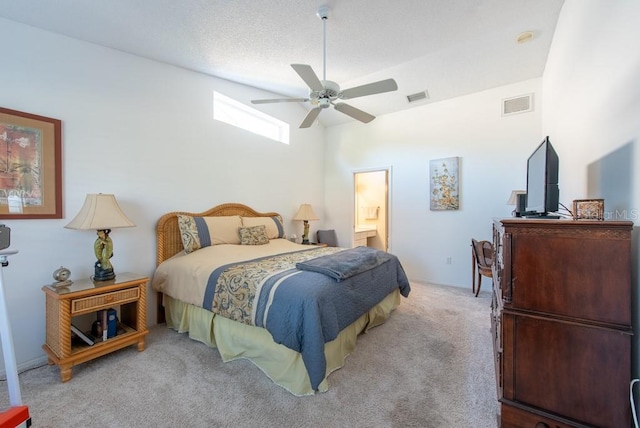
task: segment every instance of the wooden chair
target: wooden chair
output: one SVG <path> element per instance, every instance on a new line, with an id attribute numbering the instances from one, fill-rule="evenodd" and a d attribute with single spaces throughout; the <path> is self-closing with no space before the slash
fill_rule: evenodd
<path id="1" fill-rule="evenodd" d="M 474 292 L 476 297 L 478 296 L 481 286 L 482 276 L 484 276 L 492 278 L 492 266 L 494 255 L 494 251 L 493 244 L 488 241 L 478 241 L 472 238 L 472 292 Z M 477 275 L 478 281 L 477 291 L 476 288 L 476 267 L 478 271 Z"/>

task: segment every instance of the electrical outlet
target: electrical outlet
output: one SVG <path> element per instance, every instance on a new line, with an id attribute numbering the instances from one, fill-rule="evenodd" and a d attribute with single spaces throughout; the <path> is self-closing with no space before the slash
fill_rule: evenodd
<path id="1" fill-rule="evenodd" d="M 446 264 L 451 265 L 452 263 L 452 257 L 450 256 L 446 258 Z"/>

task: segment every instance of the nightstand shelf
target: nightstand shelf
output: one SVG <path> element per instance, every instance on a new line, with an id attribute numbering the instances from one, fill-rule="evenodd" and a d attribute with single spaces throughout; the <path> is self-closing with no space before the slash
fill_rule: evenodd
<path id="1" fill-rule="evenodd" d="M 47 285 L 42 288 L 46 297 L 46 343 L 42 346 L 48 357 L 48 363 L 60 366 L 62 383 L 70 380 L 72 375 L 72 367 L 82 363 L 132 345 L 137 345 L 139 351 L 145 350 L 145 337 L 148 333 L 146 326 L 146 288 L 149 278 L 131 273 L 121 273 L 112 281 L 95 282 L 88 279 L 75 282 L 67 288 L 55 289 Z M 115 306 L 120 306 L 120 320 L 119 327 L 125 331 L 104 341 L 99 340 L 92 345 L 77 343 L 72 343 L 71 324 L 72 318 L 80 315 L 92 313 Z"/>
<path id="2" fill-rule="evenodd" d="M 89 345 L 85 343 L 78 339 L 77 341 L 72 340 L 71 351 L 72 354 L 75 354 L 79 352 L 84 351 L 88 348 L 94 348 L 109 345 L 109 342 L 115 339 L 121 339 L 123 340 L 127 337 L 137 333 L 137 330 L 124 324 L 120 323 L 118 325 L 119 330 L 124 330 L 124 333 L 118 333 L 118 335 L 105 341 L 102 340 L 102 338 L 97 338 L 94 345 Z"/>

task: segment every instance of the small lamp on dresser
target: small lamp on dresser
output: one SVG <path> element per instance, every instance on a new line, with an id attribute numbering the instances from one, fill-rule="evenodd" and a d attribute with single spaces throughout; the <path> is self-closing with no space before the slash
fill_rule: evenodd
<path id="1" fill-rule="evenodd" d="M 105 281 L 115 279 L 115 274 L 110 259 L 113 255 L 113 244 L 109 235 L 112 228 L 131 227 L 136 226 L 126 216 L 120 208 L 113 194 L 103 194 L 87 194 L 84 204 L 79 212 L 76 216 L 65 228 L 81 230 L 96 230 L 98 237 L 94 244 L 94 252 L 97 259 L 94 265 L 93 281 Z"/>
<path id="2" fill-rule="evenodd" d="M 513 190 L 508 201 L 507 200 L 507 205 L 515 205 L 516 207 L 512 212 L 512 216 L 517 217 L 521 217 L 525 213 L 526 209 L 526 190 Z"/>
<path id="3" fill-rule="evenodd" d="M 302 238 L 302 244 L 309 244 L 309 225 L 308 221 L 313 220 L 319 220 L 318 216 L 314 212 L 310 204 L 302 204 L 296 214 L 293 218 L 293 220 L 303 221 L 304 227 L 304 232 Z"/>

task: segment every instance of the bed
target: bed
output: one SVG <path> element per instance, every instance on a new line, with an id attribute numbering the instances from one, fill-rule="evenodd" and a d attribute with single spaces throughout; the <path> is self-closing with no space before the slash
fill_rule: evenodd
<path id="1" fill-rule="evenodd" d="M 385 322 L 400 302 L 401 296 L 407 297 L 410 291 L 409 283 L 398 259 L 391 254 L 365 247 L 350 249 L 297 244 L 285 239 L 282 217 L 274 212 L 259 213 L 246 205 L 232 203 L 219 205 L 201 213 L 173 212 L 163 215 L 157 222 L 157 267 L 152 280 L 152 288 L 158 292 L 158 321 L 177 331 L 217 349 L 225 362 L 241 358 L 249 359 L 275 383 L 297 396 L 310 395 L 329 390 L 327 378 L 330 373 L 342 367 L 347 356 L 353 351 L 358 335 Z"/>

